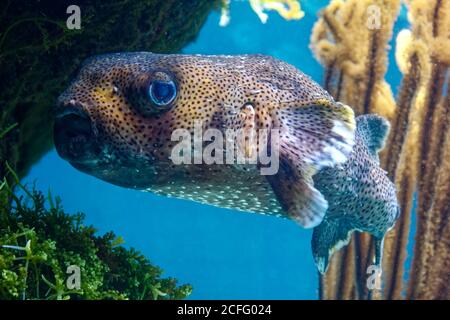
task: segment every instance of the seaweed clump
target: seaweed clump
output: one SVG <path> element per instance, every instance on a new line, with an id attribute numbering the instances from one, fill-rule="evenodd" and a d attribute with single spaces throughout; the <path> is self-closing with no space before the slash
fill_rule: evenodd
<path id="1" fill-rule="evenodd" d="M 134 249 L 122 246 L 123 240 L 110 232 L 98 237 L 94 228 L 83 224 L 84 214 L 80 213 L 71 215 L 65 212 L 58 197 L 53 197 L 50 193 L 46 196 L 34 188 L 30 191 L 19 183 L 18 178 L 8 165 L 6 166 L 24 195 L 17 196 L 5 178 L 0 185 L 0 300 L 23 299 L 183 299 L 193 291 L 190 285 L 177 286 L 177 280 L 173 278 L 161 278 L 162 270 L 151 264 L 147 258 Z M 79 287 L 72 287 L 67 284 L 71 266 L 79 267 L 80 283 Z"/>
<path id="2" fill-rule="evenodd" d="M 350 245 L 335 256 L 328 273 L 321 279 L 320 288 L 321 299 L 360 299 L 375 298 L 398 299 L 449 299 L 450 293 L 447 285 L 450 280 L 449 254 L 450 234 L 448 219 L 450 211 L 450 88 L 449 68 L 450 64 L 450 2 L 441 0 L 406 0 L 411 29 L 402 30 L 397 36 L 396 60 L 403 77 L 396 99 L 384 77 L 387 67 L 387 54 L 394 24 L 400 8 L 400 0 L 333 0 L 323 11 L 313 30 L 311 41 L 311 46 L 316 58 L 325 66 L 325 87 L 335 98 L 353 106 L 357 114 L 377 113 L 386 117 L 391 121 L 391 132 L 385 149 L 381 155 L 381 163 L 397 186 L 401 215 L 394 229 L 387 234 L 385 241 L 383 267 L 383 287 L 372 291 L 365 286 L 365 274 L 372 262 L 374 240 L 367 234 L 355 235 Z M 412 228 L 411 221 L 415 213 L 417 222 L 412 266 L 407 283 L 405 266 L 408 238 Z"/>

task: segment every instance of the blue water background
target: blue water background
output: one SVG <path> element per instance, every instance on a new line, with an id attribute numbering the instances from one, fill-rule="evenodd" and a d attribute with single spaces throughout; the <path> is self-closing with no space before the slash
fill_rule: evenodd
<path id="1" fill-rule="evenodd" d="M 304 230 L 291 221 L 268 216 L 240 212 L 203 205 L 187 201 L 156 196 L 151 194 L 117 187 L 101 181 L 77 171 L 59 157 L 53 149 L 34 166 L 23 182 L 36 184 L 42 190 L 49 190 L 62 197 L 64 209 L 69 212 L 85 211 L 87 224 L 92 224 L 102 233 L 112 230 L 125 239 L 127 245 L 135 247 L 147 256 L 151 261 L 165 270 L 165 276 L 177 277 L 181 283 L 190 283 L 195 287 L 191 299 L 316 299 L 318 276 L 311 254 L 310 245 L 311 230 Z M 328 1 L 315 1 L 302 1 L 306 16 L 301 21 L 285 21 L 277 13 L 270 13 L 267 24 L 262 24 L 246 2 L 238 1 L 231 3 L 231 24 L 223 29 L 218 25 L 220 13 L 212 12 L 196 40 L 184 49 L 182 53 L 223 54 L 260 53 L 271 55 L 291 63 L 321 84 L 323 69 L 314 59 L 308 47 L 311 30 L 319 8 L 325 6 Z M 389 59 L 388 78 L 394 89 L 399 85 L 401 77 L 396 67 L 392 49 Z M 397 30 L 406 26 L 405 12 L 396 26 Z"/>

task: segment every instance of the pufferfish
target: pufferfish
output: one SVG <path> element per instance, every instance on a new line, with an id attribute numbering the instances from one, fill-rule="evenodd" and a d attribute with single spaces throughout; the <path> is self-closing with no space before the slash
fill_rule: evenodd
<path id="1" fill-rule="evenodd" d="M 354 145 L 355 127 L 354 113 L 350 107 L 335 101 L 328 93 L 310 78 L 288 63 L 263 55 L 214 56 L 196 55 L 168 55 L 143 52 L 100 55 L 86 60 L 73 83 L 58 97 L 54 130 L 55 144 L 59 155 L 81 171 L 116 185 L 238 210 L 287 217 L 308 228 L 317 226 L 322 220 L 329 205 L 323 194 L 314 186 L 313 175 L 324 168 L 342 164 L 346 161 Z M 268 129 L 278 131 L 279 168 L 274 174 L 260 175 L 260 162 L 253 165 L 192 163 L 174 164 L 171 153 L 176 143 L 170 138 L 175 129 L 185 129 L 194 135 L 195 123 L 201 123 L 202 129 L 214 128 L 223 132 L 227 130 Z M 259 150 L 273 151 L 273 147 L 268 143 L 255 146 Z"/>
<path id="2" fill-rule="evenodd" d="M 320 273 L 326 272 L 332 253 L 349 243 L 351 235 L 354 231 L 367 232 L 373 235 L 375 244 L 375 265 L 381 267 L 384 236 L 394 225 L 400 213 L 396 195 L 396 188 L 379 164 L 378 152 L 383 149 L 385 141 L 389 131 L 389 123 L 381 117 L 376 115 L 364 115 L 356 117 L 356 143 L 347 161 L 332 168 L 324 168 L 313 177 L 315 186 L 327 199 L 329 206 L 325 217 L 319 226 L 315 227 L 313 231 L 312 242 L 313 257 Z"/>

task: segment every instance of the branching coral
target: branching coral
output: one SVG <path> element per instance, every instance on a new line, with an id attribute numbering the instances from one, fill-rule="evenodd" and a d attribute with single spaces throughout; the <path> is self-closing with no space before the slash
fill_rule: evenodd
<path id="1" fill-rule="evenodd" d="M 442 261 L 447 261 L 450 257 L 449 253 L 450 235 L 447 230 L 450 198 L 449 188 L 450 180 L 447 172 L 450 159 L 446 156 L 450 147 L 448 136 L 450 116 L 449 97 L 450 39 L 450 2 L 439 0 L 431 1 L 415 0 L 408 2 L 412 27 L 412 38 L 421 40 L 427 48 L 427 57 L 430 63 L 429 77 L 424 82 L 424 93 L 419 102 L 421 110 L 420 127 L 417 137 L 418 147 L 418 160 L 419 164 L 417 172 L 418 185 L 417 226 L 416 243 L 414 254 L 410 284 L 408 290 L 408 298 L 450 298 L 450 291 L 444 287 L 436 292 L 436 288 L 441 288 L 440 282 L 449 280 L 449 269 L 441 269 L 445 267 Z M 440 248 L 440 257 L 436 248 Z M 442 263 L 433 263 L 440 260 Z"/>
<path id="2" fill-rule="evenodd" d="M 444 284 L 449 282 L 449 251 L 450 237 L 448 219 L 450 211 L 449 138 L 450 132 L 449 71 L 450 37 L 450 2 L 439 0 L 430 1 L 420 0 L 406 1 L 412 30 L 401 30 L 397 37 L 396 61 L 403 78 L 396 101 L 392 97 L 390 87 L 384 79 L 387 66 L 386 51 L 399 8 L 399 1 L 352 1 L 333 0 L 323 12 L 313 30 L 311 46 L 317 58 L 325 67 L 325 86 L 336 98 L 354 107 L 357 113 L 377 113 L 390 118 L 392 127 L 387 147 L 382 156 L 382 165 L 397 184 L 401 215 L 396 227 L 386 236 L 383 265 L 383 290 L 370 292 L 365 285 L 367 267 L 372 263 L 372 240 L 366 235 L 355 236 L 351 244 L 332 263 L 330 270 L 321 281 L 321 298 L 449 298 L 449 291 Z M 417 227 L 412 270 L 410 274 L 407 292 L 405 297 L 404 266 L 407 253 L 406 247 L 411 225 L 411 218 L 415 211 L 417 219 Z M 376 10 L 380 10 L 380 28 L 371 29 L 367 21 Z"/>
<path id="3" fill-rule="evenodd" d="M 315 25 L 312 34 L 311 47 L 316 57 L 326 68 L 325 86 L 335 97 L 346 102 L 355 107 L 357 114 L 375 112 L 389 117 L 392 113 L 395 105 L 389 85 L 384 80 L 384 76 L 387 66 L 387 43 L 391 36 L 391 32 L 383 32 L 387 30 L 391 30 L 399 9 L 399 0 L 360 1 L 354 0 L 346 1 L 340 0 L 334 0 L 322 13 L 321 17 Z"/>

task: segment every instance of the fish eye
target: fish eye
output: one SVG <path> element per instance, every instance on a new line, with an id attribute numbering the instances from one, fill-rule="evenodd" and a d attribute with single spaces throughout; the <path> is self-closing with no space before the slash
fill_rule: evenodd
<path id="1" fill-rule="evenodd" d="M 142 115 L 146 117 L 158 115 L 171 109 L 174 105 L 177 98 L 179 89 L 177 80 L 175 75 L 169 71 L 162 71 L 158 70 L 152 72 L 140 74 L 136 76 L 125 90 L 125 94 L 131 105 Z"/>
<path id="2" fill-rule="evenodd" d="M 163 107 L 171 104 L 174 100 L 177 94 L 177 89 L 175 83 L 171 80 L 162 80 L 156 79 L 151 81 L 148 88 L 148 94 L 151 101 L 154 105 Z"/>

